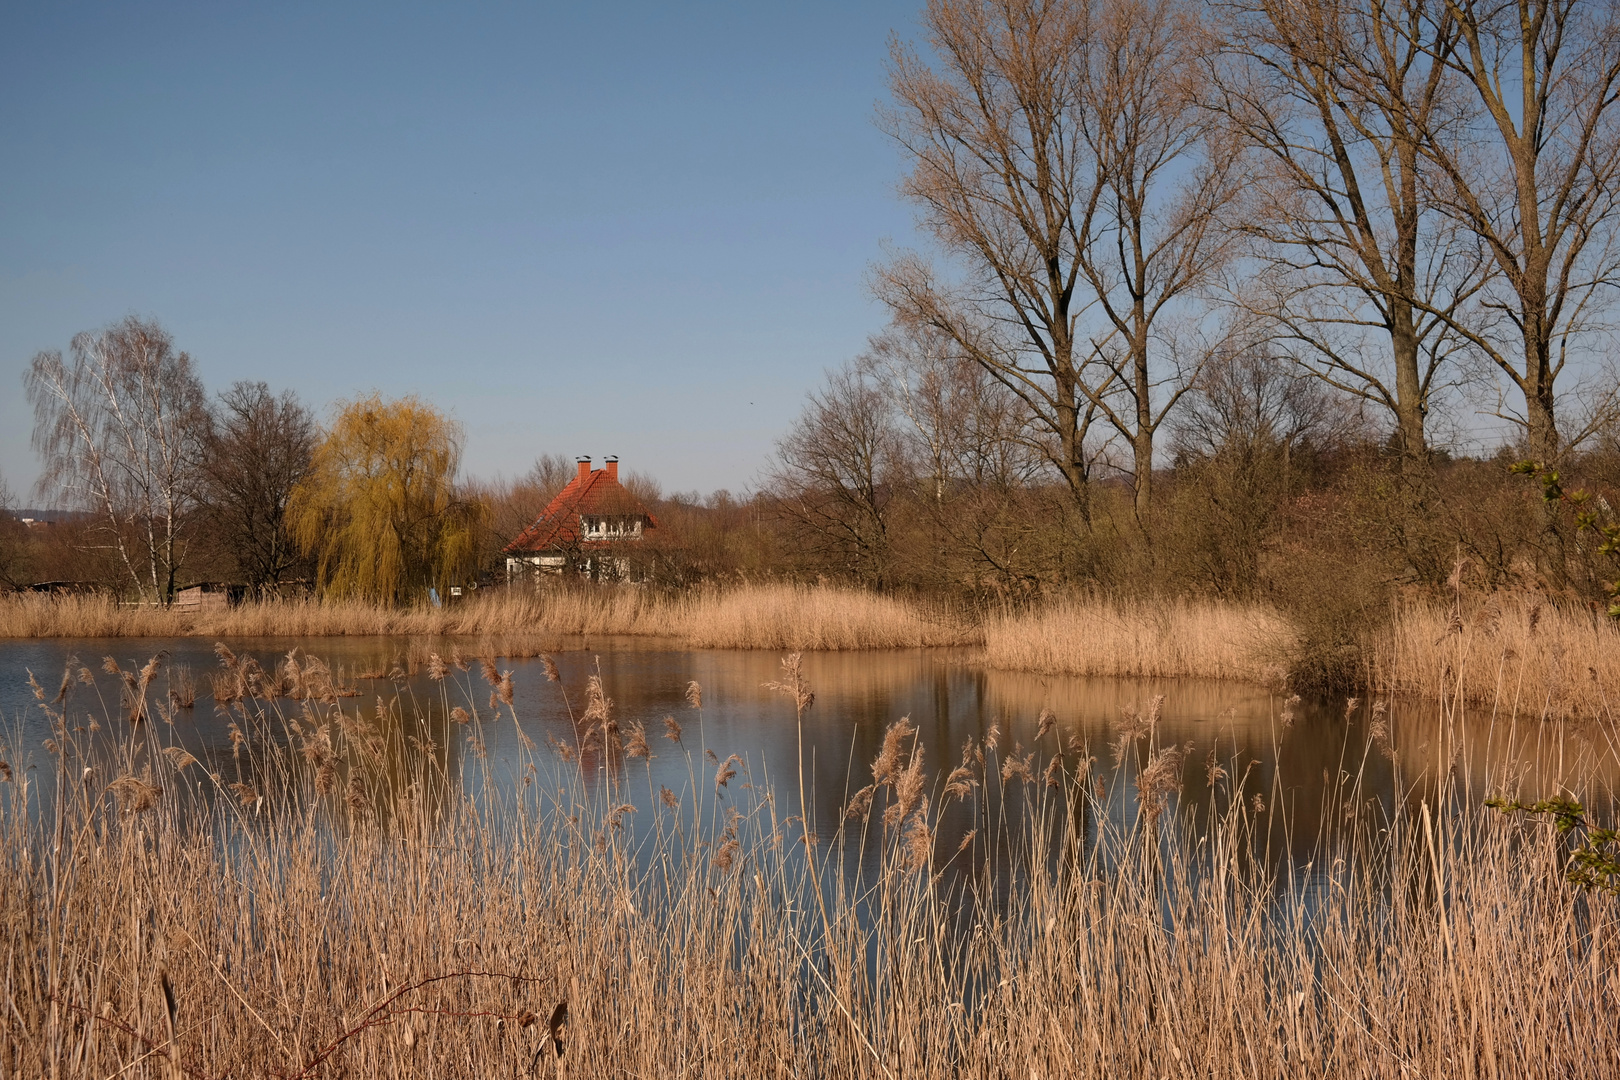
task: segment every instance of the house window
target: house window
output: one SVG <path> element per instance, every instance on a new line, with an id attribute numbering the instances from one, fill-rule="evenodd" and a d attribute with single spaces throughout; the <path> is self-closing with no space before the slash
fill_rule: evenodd
<path id="1" fill-rule="evenodd" d="M 602 539 L 632 537 L 642 536 L 643 523 L 640 517 L 586 517 L 582 516 L 580 520 L 584 536 L 588 539 Z"/>

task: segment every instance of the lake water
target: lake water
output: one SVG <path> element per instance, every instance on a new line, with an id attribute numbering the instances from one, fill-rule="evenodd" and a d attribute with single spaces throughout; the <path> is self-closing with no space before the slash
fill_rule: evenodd
<path id="1" fill-rule="evenodd" d="M 1128 754 L 1121 774 L 1111 748 L 1123 710 L 1164 698 L 1155 734 L 1158 745 L 1186 747 L 1178 799 L 1185 809 L 1208 809 L 1210 754 L 1226 772 L 1221 801 L 1238 796 L 1266 807 L 1275 859 L 1304 862 L 1337 826 L 1336 813 L 1323 814 L 1329 793 L 1359 782 L 1359 797 L 1391 808 L 1398 789 L 1416 799 L 1448 772 L 1468 798 L 1483 799 L 1510 770 L 1528 797 L 1572 787 L 1611 812 L 1620 769 L 1613 732 L 1597 724 L 1570 728 L 1415 701 L 1384 702 L 1387 738 L 1372 740 L 1370 703 L 1361 703 L 1347 718 L 1345 698 L 1309 697 L 1290 703 L 1284 693 L 1246 684 L 1188 680 L 1078 679 L 987 670 L 968 650 L 905 650 L 804 655 L 803 676 L 816 699 L 804 718 L 803 747 L 806 792 L 817 834 L 832 837 L 850 794 L 867 784 L 887 726 L 909 716 L 931 772 L 958 764 L 964 744 L 1000 731 L 998 758 L 1033 754 L 1034 789 L 1055 752 L 1072 773 L 1088 755 L 1112 794 L 1108 812 L 1123 819 L 1135 814 L 1134 777 L 1146 747 Z M 764 685 L 782 677 L 779 653 L 675 649 L 638 639 L 562 642 L 553 655 L 562 681 L 548 682 L 540 658 L 495 658 L 502 670 L 512 670 L 517 723 L 535 744 L 577 745 L 588 676 L 599 673 L 621 727 L 644 723 L 654 757 L 643 760 L 591 751 L 565 767 L 584 769 L 587 782 L 623 788 L 622 798 L 645 809 L 661 785 L 686 798 L 695 784 L 711 788 L 715 769 L 704 753 L 744 760 L 731 792 L 748 783 L 775 790 L 782 818 L 797 812 L 801 744 L 792 701 Z M 149 699 L 158 706 L 147 730 L 161 742 L 183 745 L 211 770 L 230 776 L 235 767 L 228 720 L 210 694 L 209 676 L 221 670 L 210 641 L 191 639 L 30 640 L 0 642 L 0 717 L 5 718 L 3 756 L 49 791 L 53 763 L 42 747 L 49 733 L 27 675 L 55 697 L 66 666 L 90 668 L 94 685 L 74 681 L 67 700 L 68 722 L 107 744 L 129 739 L 130 725 L 120 714 L 119 677 L 101 670 L 107 656 L 126 671 L 162 657 Z M 379 704 L 425 718 L 447 777 L 470 771 L 504 784 L 518 782 L 518 733 L 509 717 L 473 727 L 449 723 L 449 708 L 470 705 L 487 718 L 490 691 L 476 663 L 436 684 L 418 664 L 431 651 L 477 653 L 477 643 L 366 638 L 235 640 L 230 647 L 270 670 L 292 649 L 308 649 L 358 692 L 343 707 L 373 712 Z M 975 821 L 963 810 L 942 818 L 938 849 L 948 852 Z M 162 705 L 171 686 L 194 685 L 196 702 L 190 709 Z M 661 737 L 666 715 L 683 726 L 681 747 Z M 692 681 L 702 687 L 702 709 L 693 709 L 685 696 Z M 1056 718 L 1051 731 L 1038 735 L 1042 712 Z M 471 742 L 481 734 L 483 758 Z"/>

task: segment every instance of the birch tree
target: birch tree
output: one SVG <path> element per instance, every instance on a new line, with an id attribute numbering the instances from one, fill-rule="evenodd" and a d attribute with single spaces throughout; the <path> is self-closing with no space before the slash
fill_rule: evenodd
<path id="1" fill-rule="evenodd" d="M 187 353 L 174 351 L 172 337 L 156 322 L 131 316 L 109 329 L 75 335 L 67 359 L 58 350 L 37 353 L 24 382 L 35 415 L 33 446 L 43 459 L 40 495 L 95 515 L 95 534 L 111 549 L 137 595 L 150 602 L 171 603 L 186 552 L 186 516 L 192 505 L 190 478 L 205 423 L 204 394 Z"/>

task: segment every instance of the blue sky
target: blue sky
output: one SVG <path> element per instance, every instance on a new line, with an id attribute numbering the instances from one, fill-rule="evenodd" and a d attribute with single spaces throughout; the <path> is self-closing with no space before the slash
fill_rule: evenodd
<path id="1" fill-rule="evenodd" d="M 875 125 L 890 31 L 912 40 L 919 0 L 862 3 L 512 4 L 9 4 L 0 19 L 0 377 L 0 472 L 24 504 L 37 471 L 21 377 L 32 355 L 132 313 L 158 317 L 193 356 L 211 392 L 246 377 L 293 389 L 318 410 L 356 392 L 419 393 L 466 425 L 466 472 L 518 474 L 538 453 L 619 454 L 627 468 L 654 474 L 668 490 L 747 488 L 820 372 L 854 354 L 885 319 L 864 284 L 885 243 L 913 244 L 911 211 L 894 193 L 902 161 Z"/>

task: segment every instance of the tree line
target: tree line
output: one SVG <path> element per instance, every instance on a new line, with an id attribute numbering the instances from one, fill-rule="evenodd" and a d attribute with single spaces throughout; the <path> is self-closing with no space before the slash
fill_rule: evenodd
<path id="1" fill-rule="evenodd" d="M 505 584 L 505 546 L 536 520 L 577 471 L 570 457 L 545 453 L 517 479 L 478 480 L 461 477 L 461 425 L 417 397 L 386 398 L 375 393 L 336 403 L 327 426 L 291 390 L 275 395 L 264 382 L 240 381 L 210 398 L 192 359 L 157 321 L 131 316 L 114 325 L 76 335 L 67 350 L 37 353 L 23 381 L 34 412 L 33 444 L 44 466 L 35 496 L 58 511 L 30 528 L 14 513 L 0 513 L 0 584 L 10 588 L 95 589 L 131 602 L 170 605 L 180 589 L 201 582 L 233 585 L 251 597 L 305 596 L 403 605 L 465 588 Z M 630 490 L 669 522 L 630 559 L 635 580 L 675 586 L 752 571 L 775 560 L 736 559 L 737 514 L 757 525 L 759 508 L 726 495 L 664 497 L 655 481 L 632 472 L 623 479 Z M 0 481 L 0 511 L 14 511 L 17 497 Z"/>
<path id="2" fill-rule="evenodd" d="M 774 488 L 805 552 L 877 585 L 941 579 L 1002 595 L 1063 583 L 1280 598 L 1347 622 L 1383 607 L 1398 589 L 1438 590 L 1462 576 L 1491 588 L 1519 583 L 1594 598 L 1614 566 L 1575 533 L 1568 506 L 1507 473 L 1515 460 L 1612 485 L 1617 407 L 1609 318 L 1620 259 L 1620 5 L 1586 0 L 929 0 L 921 16 L 926 48 L 894 42 L 882 125 L 907 165 L 900 189 L 916 209 L 923 247 L 893 254 L 871 276 L 892 323 L 862 355 L 829 375 L 779 449 Z M 1485 443 L 1490 461 L 1454 451 Z"/>
<path id="3" fill-rule="evenodd" d="M 472 573 L 473 539 L 482 510 L 459 486 L 460 433 L 456 425 L 414 398 L 386 402 L 374 395 L 339 404 L 333 424 L 323 431 L 308 407 L 291 391 L 274 394 L 264 382 L 242 380 L 210 399 L 190 357 L 158 322 L 131 316 L 112 326 L 75 335 L 66 354 L 51 349 L 35 355 L 24 381 L 34 412 L 33 444 L 44 466 L 36 495 L 71 512 L 31 530 L 13 518 L 5 522 L 0 547 L 0 575 L 15 589 L 44 582 L 106 589 L 130 600 L 170 604 L 179 588 L 200 581 L 230 582 L 263 597 L 301 586 L 330 594 L 398 602 Z"/>
<path id="4" fill-rule="evenodd" d="M 1392 436 L 1403 493 L 1420 512 L 1431 494 L 1433 411 L 1458 408 L 1463 388 L 1506 384 L 1494 408 L 1528 458 L 1553 465 L 1614 419 L 1613 379 L 1569 402 L 1580 361 L 1604 358 L 1609 342 L 1605 318 L 1620 254 L 1614 243 L 1620 164 L 1620 17 L 1614 4 L 1588 1 L 1290 0 L 931 0 L 923 16 L 931 57 L 895 44 L 885 125 L 910 165 L 903 185 L 935 250 L 901 255 L 878 269 L 875 286 L 903 334 L 942 341 L 953 356 L 975 363 L 1019 400 L 1051 466 L 1069 487 L 1083 529 L 1100 462 L 1127 477 L 1141 528 L 1150 532 L 1157 456 L 1179 407 L 1211 367 L 1238 353 L 1264 351 L 1291 360 L 1291 371 L 1361 403 Z M 1556 568 L 1562 536 L 1549 516 L 1546 554 Z"/>
<path id="5" fill-rule="evenodd" d="M 1504 467 L 1521 458 L 1603 490 L 1616 479 L 1616 381 L 1609 362 L 1620 158 L 1620 10 L 1613 2 L 1413 0 L 930 0 L 921 16 L 927 48 L 893 44 L 882 125 L 907 163 L 901 190 L 916 208 L 924 246 L 891 255 L 871 276 L 891 323 L 814 391 L 749 496 L 664 496 L 650 479 L 632 480 L 662 526 L 635 548 L 636 578 L 675 586 L 703 579 L 790 575 L 1007 601 L 1075 585 L 1266 598 L 1347 626 L 1403 589 L 1437 590 L 1464 577 L 1490 588 L 1519 584 L 1595 597 L 1610 566 L 1573 529 L 1565 509 Z M 155 324 L 131 320 L 35 359 L 28 381 L 51 492 L 88 514 L 76 528 L 123 590 L 161 601 L 200 569 L 263 589 L 302 579 L 329 593 L 402 601 L 454 580 L 500 579 L 500 548 L 537 515 L 573 472 L 566 458 L 543 457 L 517 481 L 461 482 L 458 429 L 419 401 L 345 402 L 325 432 L 297 399 L 249 382 L 207 401 L 187 359 Z"/>

